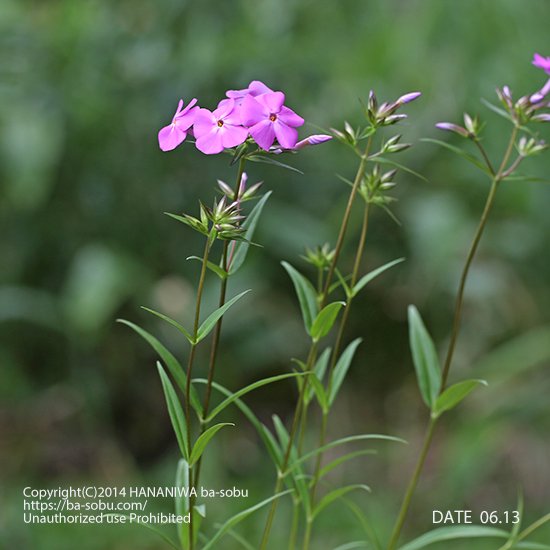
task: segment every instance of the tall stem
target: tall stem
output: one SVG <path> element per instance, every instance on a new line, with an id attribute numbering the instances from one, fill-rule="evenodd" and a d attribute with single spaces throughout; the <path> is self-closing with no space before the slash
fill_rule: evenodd
<path id="1" fill-rule="evenodd" d="M 223 316 L 222 316 L 216 324 L 213 334 L 209 362 L 207 382 L 203 407 L 203 419 L 208 416 L 218 352 Z M 218 307 L 222 307 L 225 303 L 227 291 L 228 278 L 230 241 L 225 241 L 222 254 L 222 268 L 228 275 L 222 279 L 220 287 L 220 293 L 218 303 Z M 246 161 L 246 157 L 242 156 L 239 162 L 234 191 L 234 199 L 238 198 L 238 193 Z M 197 487 L 199 484 L 202 465 L 202 454 L 195 466 L 194 476 L 192 486 Z M 203 420 L 200 434 L 203 434 L 207 427 Z"/>
<path id="2" fill-rule="evenodd" d="M 330 288 L 336 267 L 342 248 L 354 201 L 365 172 L 373 136 L 369 136 L 364 153 L 361 156 L 361 160 L 352 186 L 340 228 L 334 254 L 328 272 L 320 301 L 320 308 L 324 307 L 328 298 Z M 274 494 L 280 491 L 286 471 L 294 439 L 304 407 L 305 393 L 310 385 L 307 374 L 300 389 L 297 404 L 294 413 L 291 430 L 283 462 L 277 477 Z M 274 499 L 271 504 L 260 546 L 260 550 L 265 550 L 269 540 L 271 529 L 278 504 L 278 499 Z M 318 346 L 317 342 L 312 342 L 306 364 L 306 373 L 310 372 L 315 361 Z"/>
<path id="3" fill-rule="evenodd" d="M 209 235 L 206 240 L 198 286 L 196 301 L 194 322 L 193 329 L 193 334 L 194 340 L 196 340 L 199 327 L 201 306 L 208 259 L 211 245 L 211 239 Z M 191 450 L 192 446 L 192 431 L 191 420 L 190 395 L 192 371 L 196 352 L 197 345 L 193 344 L 191 347 L 187 367 L 187 375 L 185 391 L 185 412 L 187 427 L 187 439 L 188 449 Z M 193 500 L 191 497 L 190 502 L 189 545 L 189 550 L 193 550 L 194 543 L 193 530 Z"/>
<path id="4" fill-rule="evenodd" d="M 456 299 L 452 330 L 448 349 L 443 368 L 440 394 L 445 390 L 460 328 L 464 291 L 469 271 L 493 205 L 499 184 L 505 176 L 506 170 L 515 142 L 519 128 L 515 125 L 497 173 L 494 175 L 482 215 L 468 253 L 460 279 Z M 417 463 L 405 494 L 388 546 L 388 550 L 394 550 L 398 542 L 402 528 L 406 519 L 411 500 L 415 491 L 428 454 L 437 420 L 431 418 Z"/>
<path id="5" fill-rule="evenodd" d="M 327 395 L 330 395 L 333 381 L 333 374 L 337 359 L 342 345 L 345 328 L 348 320 L 351 306 L 353 300 L 353 296 L 349 296 L 341 318 L 328 372 Z M 357 281 L 365 247 L 369 218 L 370 203 L 368 201 L 365 206 L 361 231 L 354 262 L 350 283 L 350 289 L 354 287 Z M 318 453 L 315 464 L 314 472 L 310 492 L 311 509 L 315 502 L 316 492 L 319 480 L 320 470 L 324 453 Z M 329 410 L 322 412 L 321 426 L 319 440 L 317 448 L 323 447 L 326 441 Z M 306 518 L 306 532 L 304 538 L 303 550 L 308 550 L 311 538 L 311 531 L 313 523 L 312 518 Z"/>

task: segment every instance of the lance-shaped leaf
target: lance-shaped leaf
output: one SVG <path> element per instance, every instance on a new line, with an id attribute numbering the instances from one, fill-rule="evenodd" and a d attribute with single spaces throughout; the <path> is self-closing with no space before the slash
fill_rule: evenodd
<path id="1" fill-rule="evenodd" d="M 323 385 L 314 371 L 309 375 L 308 380 L 311 385 L 316 396 L 319 404 L 322 410 L 326 414 L 328 411 L 328 402 L 327 395 L 325 389 Z"/>
<path id="2" fill-rule="evenodd" d="M 436 400 L 440 389 L 441 381 L 440 365 L 434 344 L 429 334 L 424 325 L 417 309 L 411 305 L 408 309 L 410 346 L 419 387 L 423 399 L 429 408 L 433 409 Z"/>
<path id="3" fill-rule="evenodd" d="M 171 547 L 176 550 L 180 550 L 181 548 L 178 544 L 162 531 L 155 526 L 146 522 L 138 521 L 136 525 L 140 526 L 157 535 L 161 538 Z M 126 522 L 129 523 L 131 522 L 131 517 L 129 514 L 115 513 L 104 513 L 102 517 L 121 518 L 125 518 Z"/>
<path id="4" fill-rule="evenodd" d="M 189 459 L 189 463 L 190 467 L 193 467 L 195 463 L 199 460 L 203 453 L 207 445 L 216 434 L 219 430 L 226 426 L 233 426 L 236 424 L 230 423 L 219 423 L 209 428 L 202 433 L 198 438 L 194 444 Z"/>
<path id="5" fill-rule="evenodd" d="M 338 488 L 331 491 L 325 495 L 323 497 L 316 506 L 313 512 L 313 517 L 314 519 L 328 506 L 333 502 L 340 498 L 344 496 L 348 493 L 354 490 L 361 489 L 371 493 L 371 489 L 367 485 L 361 484 L 355 484 Z"/>
<path id="6" fill-rule="evenodd" d="M 349 344 L 341 355 L 337 362 L 332 375 L 332 381 L 330 387 L 330 393 L 328 397 L 329 404 L 331 407 L 344 380 L 352 361 L 357 348 L 362 341 L 362 338 L 357 338 Z"/>
<path id="7" fill-rule="evenodd" d="M 174 379 L 181 392 L 185 395 L 186 389 L 186 375 L 182 367 L 175 357 L 159 340 L 137 325 L 128 321 L 122 319 L 118 319 L 119 322 L 128 326 L 140 335 L 143 339 L 147 341 L 150 345 L 158 354 Z M 202 407 L 195 388 L 192 385 L 190 393 L 191 404 L 200 419 L 202 418 Z"/>
<path id="8" fill-rule="evenodd" d="M 458 147 L 452 145 L 444 141 L 439 140 L 430 138 L 424 138 L 421 140 L 432 143 L 437 144 L 449 150 L 462 157 L 490 176 L 492 175 L 490 171 L 486 165 L 480 160 L 476 157 L 470 154 Z"/>
<path id="9" fill-rule="evenodd" d="M 254 207 L 244 222 L 242 226 L 245 231 L 243 237 L 247 240 L 236 242 L 234 245 L 233 256 L 229 270 L 229 274 L 232 275 L 237 272 L 244 262 L 258 222 L 263 209 L 272 192 L 270 191 L 263 196 Z"/>
<path id="10" fill-rule="evenodd" d="M 230 300 L 210 314 L 200 326 L 197 332 L 196 344 L 203 339 L 209 334 L 219 320 L 231 306 L 251 290 L 247 290 L 242 292 Z"/>
<path id="11" fill-rule="evenodd" d="M 157 366 L 161 380 L 164 393 L 169 414 L 182 456 L 187 459 L 189 457 L 189 453 L 187 441 L 187 427 L 184 413 L 175 391 L 170 380 L 159 362 L 157 362 Z"/>
<path id="12" fill-rule="evenodd" d="M 193 345 L 196 343 L 192 335 L 179 323 L 173 319 L 166 315 L 141 305 L 141 308 L 150 313 L 160 318 L 168 323 L 174 327 L 184 335 L 189 342 Z"/>
<path id="13" fill-rule="evenodd" d="M 321 354 L 318 358 L 314 367 L 313 372 L 318 380 L 322 382 L 327 369 L 332 349 L 328 346 Z M 313 395 L 314 390 L 312 386 L 308 384 L 304 398 L 306 405 L 310 402 Z M 305 367 L 304 363 L 300 362 Z M 304 367 L 303 370 L 307 370 Z"/>
<path id="14" fill-rule="evenodd" d="M 330 462 L 320 470 L 319 475 L 319 480 L 326 475 L 331 471 L 340 465 L 345 463 L 354 458 L 361 456 L 377 454 L 377 451 L 372 449 L 364 449 L 345 454 L 335 459 Z"/>
<path id="15" fill-rule="evenodd" d="M 404 261 L 404 258 L 399 258 L 388 263 L 370 272 L 362 277 L 355 285 L 352 291 L 352 295 L 355 296 L 370 282 L 379 275 L 385 271 L 398 264 Z"/>
<path id="16" fill-rule="evenodd" d="M 285 373 L 287 374 L 278 375 L 257 381 L 232 394 L 215 408 L 212 411 L 207 418 L 205 422 L 210 422 L 228 406 L 244 395 L 260 387 L 282 380 L 287 378 L 304 376 L 305 373 Z"/>
<path id="17" fill-rule="evenodd" d="M 436 418 L 440 416 L 443 412 L 450 410 L 460 403 L 465 397 L 479 385 L 488 385 L 485 380 L 474 379 L 470 380 L 467 380 L 454 384 L 443 391 L 437 398 L 434 405 L 432 415 Z"/>
<path id="18" fill-rule="evenodd" d="M 444 541 L 475 538 L 493 538 L 502 539 L 507 538 L 508 534 L 506 531 L 492 527 L 473 525 L 458 525 L 453 526 L 437 528 L 424 534 L 410 542 L 400 547 L 399 550 L 420 550 L 432 544 Z"/>
<path id="19" fill-rule="evenodd" d="M 289 489 L 288 491 L 281 492 L 264 500 L 257 504 L 233 516 L 224 523 L 207 543 L 203 546 L 202 550 L 210 550 L 218 541 L 222 537 L 231 529 L 236 525 L 245 519 L 254 512 L 272 501 L 281 497 L 291 492 Z"/>
<path id="20" fill-rule="evenodd" d="M 340 310 L 345 304 L 345 302 L 339 301 L 331 303 L 326 306 L 318 313 L 313 322 L 311 327 L 310 334 L 314 342 L 318 341 L 329 333 L 333 326 Z"/>
<path id="21" fill-rule="evenodd" d="M 282 262 L 282 265 L 289 275 L 293 283 L 300 305 L 305 327 L 308 334 L 311 334 L 311 330 L 314 320 L 317 316 L 318 311 L 317 296 L 315 289 L 309 280 L 308 280 L 287 262 Z"/>
<path id="22" fill-rule="evenodd" d="M 208 227 L 208 220 L 204 218 L 202 207 L 201 210 L 201 221 L 191 216 L 186 214 L 182 216 L 171 213 L 165 212 L 165 214 L 174 219 L 178 221 L 187 225 L 193 229 L 206 236 L 209 234 Z"/>
<path id="23" fill-rule="evenodd" d="M 223 280 L 227 278 L 228 274 L 223 268 L 210 261 L 207 261 L 207 268 L 217 275 L 221 279 Z M 190 256 L 185 259 L 188 260 L 194 260 L 198 261 L 202 263 L 204 259 L 197 256 Z"/>

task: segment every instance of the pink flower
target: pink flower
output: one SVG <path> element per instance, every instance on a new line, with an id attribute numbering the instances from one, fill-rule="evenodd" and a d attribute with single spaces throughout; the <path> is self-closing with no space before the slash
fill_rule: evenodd
<path id="1" fill-rule="evenodd" d="M 241 109 L 241 120 L 243 125 L 249 128 L 250 134 L 262 149 L 269 150 L 276 138 L 283 149 L 292 149 L 296 144 L 298 137 L 298 132 L 295 128 L 304 124 L 304 119 L 283 104 L 286 96 L 281 92 L 270 92 L 253 97 L 250 93 L 244 97 Z"/>
<path id="2" fill-rule="evenodd" d="M 196 140 L 196 145 L 199 150 L 206 154 L 215 154 L 220 153 L 223 149 L 237 146 L 243 143 L 248 137 L 248 130 L 241 125 L 241 121 L 237 111 L 235 109 L 235 100 L 230 99 L 220 101 L 217 109 L 212 112 L 207 109 L 200 109 L 196 116 L 193 129 Z"/>
<path id="3" fill-rule="evenodd" d="M 235 100 L 238 105 L 240 105 L 245 96 L 250 95 L 254 97 L 267 93 L 273 93 L 273 90 L 271 89 L 261 81 L 253 80 L 247 88 L 239 90 L 229 90 L 225 93 L 227 97 Z"/>
<path id="4" fill-rule="evenodd" d="M 159 147 L 163 151 L 169 151 L 174 149 L 186 139 L 188 131 L 195 121 L 195 117 L 199 110 L 199 106 L 195 106 L 197 99 L 192 99 L 187 106 L 183 109 L 183 100 L 180 99 L 178 107 L 170 125 L 166 126 L 159 131 L 158 136 Z"/>
<path id="5" fill-rule="evenodd" d="M 546 73 L 550 75 L 550 57 L 544 57 L 537 53 L 535 53 L 532 62 L 533 65 L 544 70 Z"/>
<path id="6" fill-rule="evenodd" d="M 321 144 L 334 138 L 330 135 L 320 134 L 314 134 L 309 136 L 295 144 L 294 150 L 298 150 L 309 146 Z"/>

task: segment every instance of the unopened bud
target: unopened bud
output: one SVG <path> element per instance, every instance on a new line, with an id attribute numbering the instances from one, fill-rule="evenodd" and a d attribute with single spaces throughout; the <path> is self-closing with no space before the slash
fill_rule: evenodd
<path id="1" fill-rule="evenodd" d="M 438 129 L 451 132 L 456 133 L 466 138 L 470 137 L 469 132 L 464 128 L 455 124 L 447 122 L 440 122 L 435 125 Z"/>

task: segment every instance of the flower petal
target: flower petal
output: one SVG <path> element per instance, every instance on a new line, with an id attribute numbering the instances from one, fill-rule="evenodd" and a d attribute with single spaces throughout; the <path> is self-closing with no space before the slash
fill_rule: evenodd
<path id="1" fill-rule="evenodd" d="M 212 113 L 207 109 L 199 109 L 198 113 L 196 114 L 195 119 L 193 126 L 193 131 L 196 138 L 198 138 L 210 132 L 216 125 L 216 120 Z"/>
<path id="2" fill-rule="evenodd" d="M 197 99 L 195 98 L 193 98 L 183 110 L 178 114 L 183 115 L 184 115 L 188 113 L 196 104 L 197 103 Z M 184 103 L 180 100 L 181 103 L 180 104 Z M 179 112 L 179 108 L 178 106 L 178 110 Z"/>
<path id="3" fill-rule="evenodd" d="M 216 120 L 224 119 L 227 116 L 232 112 L 235 106 L 235 99 L 225 99 L 220 101 L 217 108 L 213 111 L 213 115 Z"/>
<path id="4" fill-rule="evenodd" d="M 274 123 L 274 131 L 278 141 L 281 146 L 285 149 L 292 149 L 295 147 L 298 137 L 298 131 L 295 129 L 287 125 L 279 119 Z"/>
<path id="5" fill-rule="evenodd" d="M 221 129 L 222 143 L 224 148 L 231 148 L 239 145 L 243 143 L 248 137 L 248 129 L 241 126 L 234 126 L 226 123 Z"/>
<path id="6" fill-rule="evenodd" d="M 241 119 L 241 123 L 248 128 L 269 117 L 269 110 L 263 105 L 257 101 L 254 97 L 247 95 L 244 99 L 240 109 Z"/>
<path id="7" fill-rule="evenodd" d="M 214 127 L 210 132 L 203 135 L 196 140 L 196 147 L 202 152 L 207 155 L 220 153 L 224 148 L 222 141 L 222 133 L 220 132 L 218 127 Z"/>
<path id="8" fill-rule="evenodd" d="M 280 112 L 282 107 L 285 100 L 285 95 L 281 92 L 275 92 L 271 93 L 268 93 L 257 96 L 257 101 L 266 107 L 270 114 L 276 114 Z"/>
<path id="9" fill-rule="evenodd" d="M 253 126 L 249 130 L 250 134 L 261 148 L 265 150 L 269 150 L 275 139 L 275 135 L 274 126 L 272 122 L 267 119 L 259 122 Z"/>
<path id="10" fill-rule="evenodd" d="M 199 107 L 194 107 L 190 110 L 184 109 L 184 111 L 174 119 L 174 123 L 179 129 L 183 130 L 187 130 L 195 123 L 196 117 L 199 111 Z"/>
<path id="11" fill-rule="evenodd" d="M 278 119 L 279 119 L 287 125 L 293 127 L 298 127 L 304 125 L 304 119 L 298 115 L 293 111 L 289 107 L 283 106 L 280 111 L 278 115 Z"/>
<path id="12" fill-rule="evenodd" d="M 162 151 L 169 151 L 174 149 L 184 141 L 187 135 L 186 132 L 178 128 L 173 124 L 172 124 L 161 129 L 158 134 L 158 138 L 159 146 Z"/>
<path id="13" fill-rule="evenodd" d="M 273 90 L 266 85 L 262 82 L 257 80 L 255 80 L 249 83 L 248 89 L 248 93 L 253 96 L 256 96 L 267 93 L 273 93 Z"/>

